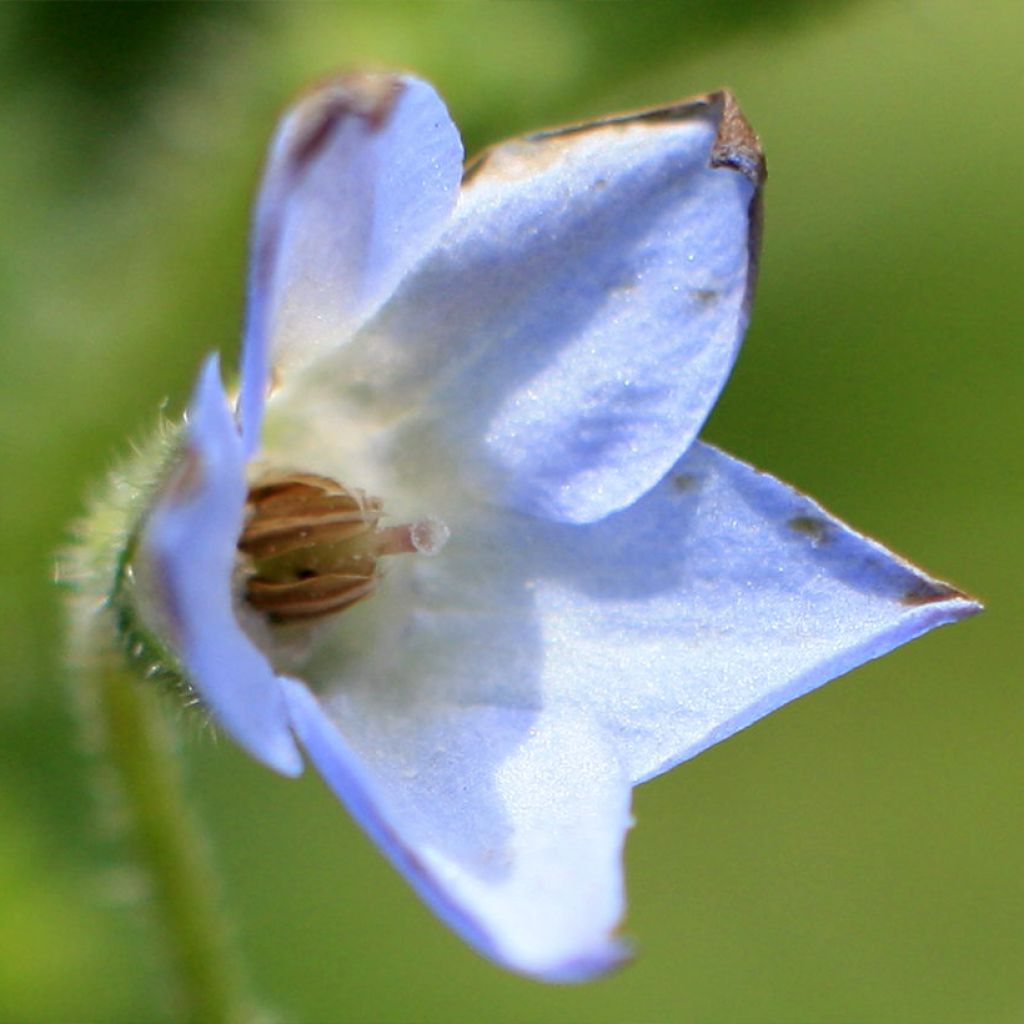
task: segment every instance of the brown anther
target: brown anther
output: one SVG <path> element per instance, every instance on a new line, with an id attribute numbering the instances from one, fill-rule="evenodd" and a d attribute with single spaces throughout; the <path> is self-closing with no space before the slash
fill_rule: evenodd
<path id="1" fill-rule="evenodd" d="M 248 494 L 246 523 L 237 545 L 252 563 L 252 573 L 245 583 L 245 600 L 274 623 L 308 621 L 341 611 L 374 592 L 378 579 L 377 561 L 381 556 L 415 552 L 434 553 L 447 539 L 447 529 L 432 520 L 378 529 L 382 508 L 380 500 L 348 488 L 327 477 L 306 473 L 294 473 L 253 485 Z"/>
<path id="2" fill-rule="evenodd" d="M 271 621 L 281 623 L 308 620 L 342 611 L 374 591 L 377 581 L 376 573 L 371 570 L 368 575 L 327 573 L 293 581 L 276 583 L 254 577 L 247 582 L 246 599 L 254 608 L 267 614 Z"/>
<path id="3" fill-rule="evenodd" d="M 249 517 L 238 544 L 238 548 L 258 561 L 304 549 L 345 541 L 374 529 L 381 510 L 381 501 L 347 489 L 328 478 L 309 474 L 294 474 L 277 481 L 252 487 L 248 496 Z"/>

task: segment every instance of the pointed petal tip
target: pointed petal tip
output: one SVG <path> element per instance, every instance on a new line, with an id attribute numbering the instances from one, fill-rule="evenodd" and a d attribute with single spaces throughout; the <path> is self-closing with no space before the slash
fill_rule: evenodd
<path id="1" fill-rule="evenodd" d="M 899 602 L 906 607 L 916 607 L 933 606 L 940 607 L 950 616 L 951 620 L 958 620 L 978 614 L 984 610 L 984 604 L 970 595 L 945 582 L 923 578 L 920 582 L 906 591 Z"/>
<path id="2" fill-rule="evenodd" d="M 766 160 L 758 136 L 741 110 L 732 92 L 727 89 L 721 89 L 708 95 L 709 103 L 720 110 L 717 134 L 711 155 L 711 166 L 716 167 L 729 167 L 745 175 L 756 189 L 761 189 L 767 176 Z"/>
<path id="3" fill-rule="evenodd" d="M 226 402 L 221 376 L 219 353 L 215 351 L 206 355 L 200 366 L 189 404 L 187 416 L 191 422 L 208 415 Z"/>
<path id="4" fill-rule="evenodd" d="M 233 465 L 246 457 L 232 405 L 223 385 L 219 352 L 212 352 L 205 357 L 200 367 L 185 416 L 191 438 L 191 443 L 203 449 L 204 459 L 209 461 L 217 451 L 221 458 L 228 458 Z"/>
<path id="5" fill-rule="evenodd" d="M 220 384 L 220 356 L 218 351 L 211 351 L 203 360 L 198 377 L 197 390 Z"/>

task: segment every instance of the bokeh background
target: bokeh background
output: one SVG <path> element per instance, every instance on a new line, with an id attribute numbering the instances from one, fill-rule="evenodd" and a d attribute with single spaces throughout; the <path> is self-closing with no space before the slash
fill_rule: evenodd
<path id="1" fill-rule="evenodd" d="M 671 3 L 5 4 L 0 7 L 0 416 L 5 493 L 0 503 L 0 639 L 0 1021 L 142 1022 L 167 1020 L 163 984 L 137 879 L 98 824 L 61 661 L 60 605 L 50 581 L 52 558 L 89 482 L 148 427 L 161 400 L 179 410 L 203 352 L 237 352 L 248 207 L 266 139 L 279 109 L 302 84 L 339 66 L 410 66 L 439 84 L 471 150 L 520 131 L 731 85 L 763 139 L 769 156 L 766 245 L 756 313 L 744 352 L 705 436 L 812 493 L 845 518 L 988 602 L 985 616 L 917 642 L 795 704 L 638 792 L 627 866 L 638 961 L 616 977 L 581 988 L 550 988 L 506 975 L 467 950 L 430 916 L 310 774 L 298 783 L 278 779 L 200 729 L 183 729 L 182 754 L 256 989 L 284 1021 L 1017 1022 L 1024 1018 L 1024 933 L 1021 566 L 1024 223 L 1024 10 L 1018 0 L 843 2 L 680 1 Z"/>

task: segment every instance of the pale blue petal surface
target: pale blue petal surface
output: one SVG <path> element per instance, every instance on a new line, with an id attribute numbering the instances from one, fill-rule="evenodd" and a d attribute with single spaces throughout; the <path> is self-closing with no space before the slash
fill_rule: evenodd
<path id="1" fill-rule="evenodd" d="M 429 906 L 479 952 L 512 969 L 550 981 L 580 981 L 610 970 L 624 959 L 627 949 L 612 935 L 624 908 L 620 852 L 629 820 L 629 784 L 610 742 L 585 714 L 560 708 L 538 710 L 467 703 L 387 707 L 386 696 L 370 715 L 358 696 L 342 694 L 320 704 L 302 683 L 288 681 L 287 692 L 297 735 L 326 781 Z"/>
<path id="2" fill-rule="evenodd" d="M 274 369 L 293 370 L 347 340 L 357 328 L 388 297 L 401 278 L 437 239 L 457 201 L 463 147 L 443 103 L 429 84 L 407 76 L 361 74 L 331 80 L 302 98 L 284 117 L 271 144 L 254 222 L 242 374 L 241 415 L 247 452 L 257 447 L 265 391 Z"/>
<path id="3" fill-rule="evenodd" d="M 474 691 L 476 700 L 544 706 L 556 701 L 599 719 L 616 741 L 631 778 L 640 782 L 695 754 L 807 691 L 934 628 L 977 612 L 980 606 L 843 525 L 806 496 L 712 447 L 698 441 L 659 486 L 626 511 L 585 527 L 545 523 L 508 513 L 452 527 L 452 539 L 442 556 L 418 569 L 414 641 L 430 649 L 458 649 L 446 663 L 451 693 Z M 431 657 L 423 657 L 425 676 L 431 678 Z"/>
<path id="4" fill-rule="evenodd" d="M 552 537 L 547 581 L 538 586 L 537 608 L 548 652 L 545 690 L 601 716 L 616 736 L 633 780 L 641 781 L 670 768 L 810 690 L 935 628 L 979 612 L 981 606 L 949 585 L 936 580 L 839 522 L 808 497 L 710 446 L 698 442 L 658 488 L 629 511 L 574 538 Z"/>
<path id="5" fill-rule="evenodd" d="M 154 612 L 203 701 L 221 725 L 249 754 L 285 775 L 299 775 L 303 763 L 291 735 L 280 684 L 266 660 L 243 633 L 235 617 L 231 591 L 236 545 L 241 529 L 247 488 L 241 440 L 221 384 L 217 357 L 210 357 L 201 372 L 189 409 L 185 452 L 145 524 L 141 541 L 141 563 L 145 568 Z"/>
<path id="6" fill-rule="evenodd" d="M 451 520 L 450 543 L 437 558 L 415 560 L 389 576 L 373 619 L 352 619 L 350 640 L 310 666 L 310 676 L 324 693 L 319 703 L 298 683 L 289 694 L 296 731 L 321 773 L 432 907 L 482 952 L 515 969 L 549 979 L 586 976 L 615 965 L 622 952 L 610 938 L 622 909 L 620 849 L 628 826 L 629 785 L 650 778 L 826 681 L 933 628 L 976 612 L 979 606 L 852 531 L 796 491 L 707 445 L 696 443 L 662 483 L 630 509 L 590 525 L 557 524 L 480 505 Z"/>
<path id="7" fill-rule="evenodd" d="M 410 436 L 436 436 L 436 445 L 475 463 L 495 499 L 558 521 L 589 522 L 627 506 L 656 483 L 694 439 L 726 380 L 745 329 L 753 284 L 758 225 L 757 183 L 763 174 L 757 143 L 726 93 L 687 103 L 504 143 L 471 166 L 450 230 L 362 335 L 338 374 L 397 409 L 423 406 L 410 422 Z"/>

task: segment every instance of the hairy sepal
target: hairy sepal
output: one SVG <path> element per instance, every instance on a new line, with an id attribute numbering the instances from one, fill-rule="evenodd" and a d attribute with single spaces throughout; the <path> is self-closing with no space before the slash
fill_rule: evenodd
<path id="1" fill-rule="evenodd" d="M 113 467 L 88 499 L 86 512 L 72 527 L 72 539 L 58 555 L 56 581 L 66 589 L 70 629 L 69 657 L 75 667 L 96 667 L 96 663 L 117 660 L 139 677 L 180 695 L 189 704 L 194 702 L 193 690 L 176 656 L 154 631 L 145 613 L 145 595 L 141 592 L 135 562 L 140 534 L 148 512 L 182 454 L 183 426 L 161 416 L 151 434 Z"/>

